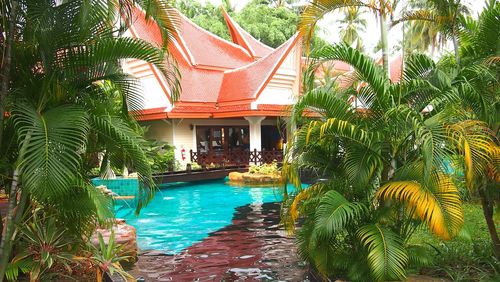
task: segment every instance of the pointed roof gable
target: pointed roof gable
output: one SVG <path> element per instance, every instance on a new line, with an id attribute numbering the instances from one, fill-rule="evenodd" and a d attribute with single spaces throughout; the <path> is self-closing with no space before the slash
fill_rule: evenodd
<path id="1" fill-rule="evenodd" d="M 181 93 L 178 101 L 167 107 L 160 105 L 154 108 L 148 108 L 137 112 L 139 120 L 147 120 L 169 118 L 183 118 L 236 117 L 256 115 L 281 115 L 285 109 L 285 105 L 279 105 L 260 103 L 254 108 L 251 103 L 256 102 L 260 95 L 269 84 L 279 70 L 292 50 L 300 43 L 298 34 L 293 37 L 276 49 L 268 47 L 259 42 L 234 23 L 232 32 L 238 29 L 237 35 L 241 41 L 237 44 L 225 40 L 203 29 L 179 13 L 178 33 L 175 38 L 168 46 L 170 54 L 175 58 L 180 75 Z M 159 46 L 163 43 L 159 27 L 152 21 L 145 21 L 143 12 L 138 8 L 133 11 L 135 17 L 130 30 L 132 36 L 140 38 Z M 154 74 L 159 83 L 165 80 L 161 75 Z M 164 87 L 163 92 L 170 98 L 168 89 Z M 150 69 L 153 73 L 155 68 L 149 64 Z M 149 80 L 154 75 L 148 73 Z M 297 69 L 300 76 L 300 65 Z M 146 79 L 138 76 L 141 80 Z"/>
<path id="2" fill-rule="evenodd" d="M 256 99 L 279 68 L 282 63 L 293 48 L 297 43 L 299 38 L 298 34 L 296 34 L 286 42 L 265 57 L 247 66 L 230 71 L 225 72 L 219 95 L 218 102 L 224 102 Z"/>
<path id="3" fill-rule="evenodd" d="M 251 35 L 246 31 L 235 21 L 231 18 L 225 9 L 221 6 L 222 13 L 223 15 L 231 35 L 233 42 L 241 46 L 247 50 L 254 58 L 260 58 L 264 57 L 273 51 L 274 49 L 262 43 Z"/>
<path id="4" fill-rule="evenodd" d="M 191 64 L 195 66 L 205 66 L 225 68 L 237 68 L 252 62 L 254 61 L 253 57 L 248 52 L 248 51 L 240 46 L 225 40 L 203 29 L 198 26 L 179 12 L 180 18 L 179 33 L 180 35 L 178 40 L 180 41 L 183 48 L 190 58 Z"/>

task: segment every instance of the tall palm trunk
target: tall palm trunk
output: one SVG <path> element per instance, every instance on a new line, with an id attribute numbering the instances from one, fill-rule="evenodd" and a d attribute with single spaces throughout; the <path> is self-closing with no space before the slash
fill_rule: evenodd
<path id="1" fill-rule="evenodd" d="M 16 0 L 12 0 L 11 5 L 11 10 L 9 19 L 8 23 L 8 27 L 5 31 L 5 39 L 4 56 L 2 59 L 1 73 L 0 104 L 0 148 L 1 148 L 3 141 L 4 122 L 5 108 L 5 101 L 8 94 L 9 84 L 10 80 L 11 64 L 11 59 L 12 47 L 15 30 L 15 26 L 17 11 L 18 2 Z"/>
<path id="2" fill-rule="evenodd" d="M 385 12 L 380 12 L 379 17 L 380 21 L 381 35 L 381 41 L 382 47 L 381 45 L 382 50 L 383 66 L 385 72 L 389 75 L 389 62 L 388 55 L 389 51 L 388 42 L 388 33 L 387 18 Z"/>
<path id="3" fill-rule="evenodd" d="M 0 282 L 3 282 L 7 265 L 11 254 L 14 239 L 13 234 L 14 234 L 15 226 L 19 224 L 22 220 L 26 205 L 28 201 L 28 193 L 23 192 L 16 206 L 15 200 L 11 202 L 9 197 L 9 214 L 6 219 L 7 219 L 5 228 L 6 228 L 3 240 L 2 241 L 2 251 L 0 254 Z M 17 169 L 14 175 L 13 186 L 11 189 L 16 191 L 19 189 L 12 189 L 13 187 L 17 188 L 18 186 L 19 175 Z M 13 207 L 11 207 L 11 203 L 15 203 Z M 16 199 L 16 195 L 14 195 L 13 199 Z M 14 215 L 14 209 L 15 211 L 15 218 Z"/>
<path id="4" fill-rule="evenodd" d="M 9 195 L 9 202 L 7 214 L 5 218 L 5 228 L 0 245 L 0 282 L 2 282 L 4 279 L 6 268 L 9 261 L 10 256 L 12 247 L 12 234 L 13 236 L 15 226 L 14 221 L 14 210 L 16 209 L 19 174 L 16 168 L 14 175 Z M 17 213 L 24 211 L 17 210 Z"/>
<path id="5" fill-rule="evenodd" d="M 11 254 L 12 246 L 13 234 L 15 229 L 14 210 L 16 213 L 16 218 L 20 218 L 20 217 L 24 211 L 24 205 L 27 199 L 26 193 L 23 193 L 22 198 L 25 198 L 19 202 L 22 203 L 16 205 L 17 199 L 17 194 L 19 186 L 19 166 L 23 159 L 29 142 L 31 138 L 31 134 L 28 134 L 22 142 L 22 146 L 17 159 L 16 163 L 16 167 L 14 171 L 11 185 L 9 195 L 9 203 L 7 213 L 5 220 L 5 231 L 2 236 L 2 239 L 0 245 L 0 282 L 3 282 L 7 265 Z"/>
<path id="6" fill-rule="evenodd" d="M 459 47 L 460 49 L 459 43 L 458 34 L 459 33 L 455 32 L 455 27 L 453 33 L 452 38 L 454 49 L 455 60 L 457 65 L 457 68 L 460 69 L 460 60 Z"/>

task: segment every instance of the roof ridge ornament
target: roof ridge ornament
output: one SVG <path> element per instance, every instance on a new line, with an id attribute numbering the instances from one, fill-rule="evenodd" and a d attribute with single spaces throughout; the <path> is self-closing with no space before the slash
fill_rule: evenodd
<path id="1" fill-rule="evenodd" d="M 237 44 L 247 50 L 251 54 L 254 59 L 256 59 L 264 57 L 275 50 L 275 48 L 271 48 L 252 36 L 251 34 L 244 29 L 234 20 L 231 17 L 222 4 L 220 7 L 231 36 L 233 43 Z"/>

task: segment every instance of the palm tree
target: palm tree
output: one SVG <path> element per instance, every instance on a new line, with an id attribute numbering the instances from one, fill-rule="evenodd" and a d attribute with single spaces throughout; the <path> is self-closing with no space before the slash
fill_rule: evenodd
<path id="1" fill-rule="evenodd" d="M 426 52 L 431 46 L 431 55 L 433 55 L 436 49 L 441 49 L 442 46 L 444 46 L 444 37 L 440 37 L 438 31 L 435 26 L 430 24 L 426 22 L 412 22 L 409 26 L 405 27 L 405 50 L 415 50 L 419 52 Z"/>
<path id="2" fill-rule="evenodd" d="M 347 7 L 344 12 L 344 17 L 337 22 L 341 25 L 340 37 L 342 41 L 349 45 L 356 43 L 356 49 L 363 51 L 363 43 L 360 34 L 366 31 L 366 27 L 367 23 L 366 19 L 362 18 L 363 12 L 357 7 Z"/>
<path id="3" fill-rule="evenodd" d="M 175 100 L 178 96 L 178 85 L 175 70 L 165 69 L 166 49 L 137 39 L 118 36 L 132 20 L 131 13 L 135 7 L 136 1 L 57 1 L 19 0 L 2 2 L 2 28 L 8 40 L 2 40 L 5 55 L 2 59 L 2 110 L 11 113 L 0 125 L 4 130 L 2 138 L 1 155 L 3 164 L 2 175 L 11 175 L 2 179 L 2 184 L 9 193 L 9 204 L 4 231 L 1 242 L 0 281 L 3 281 L 5 270 L 10 254 L 16 224 L 22 219 L 24 209 L 33 203 L 47 211 L 52 211 L 60 223 L 77 233 L 88 234 L 98 221 L 103 221 L 111 216 L 110 201 L 89 183 L 83 160 L 90 147 L 98 144 L 110 155 L 123 155 L 138 173 L 141 187 L 138 210 L 151 198 L 154 185 L 151 176 L 151 170 L 142 147 L 143 138 L 135 132 L 136 122 L 128 116 L 128 111 L 140 107 L 141 95 L 137 81 L 123 72 L 120 64 L 122 60 L 131 58 L 145 61 L 156 66 L 171 84 Z M 172 37 L 176 29 L 172 12 L 164 1 L 137 1 L 145 8 L 146 18 L 155 20 L 162 29 L 165 43 Z M 120 23 L 123 16 L 126 21 L 117 29 L 116 23 Z M 16 194 L 21 194 L 18 203 Z"/>
<path id="4" fill-rule="evenodd" d="M 459 54 L 460 46 L 459 37 L 461 17 L 470 13 L 467 7 L 461 3 L 461 0 L 427 0 L 424 5 L 420 4 L 416 4 L 417 9 L 412 10 L 405 13 L 402 18 L 394 21 L 393 24 L 397 24 L 403 21 L 418 21 L 423 22 L 418 29 L 425 30 L 431 32 L 429 37 L 434 39 L 439 35 L 441 43 L 445 43 L 447 38 L 451 38 L 454 48 L 456 65 L 460 66 L 460 58 Z"/>
<path id="5" fill-rule="evenodd" d="M 478 193 L 482 204 L 485 218 L 493 244 L 496 257 L 500 259 L 500 239 L 493 219 L 494 207 L 500 200 L 498 193 L 498 182 L 500 182 L 499 165 L 500 153 L 498 145 L 500 134 L 499 128 L 500 122 L 500 86 L 499 82 L 500 76 L 500 4 L 496 1 L 490 0 L 477 21 L 467 17 L 463 22 L 460 37 L 460 58 L 463 63 L 459 69 L 450 67 L 450 72 L 454 74 L 454 84 L 460 85 L 456 94 L 452 96 L 449 102 L 458 104 L 474 118 L 482 121 L 487 124 L 492 133 L 496 138 L 491 150 L 494 153 L 490 162 L 482 164 L 479 169 L 470 174 L 468 184 L 469 188 Z M 442 64 L 446 65 L 449 60 L 445 57 Z"/>
<path id="6" fill-rule="evenodd" d="M 324 60 L 339 60 L 350 64 L 355 70 L 352 77 L 353 87 L 331 93 L 320 88 L 308 91 L 293 108 L 292 119 L 299 126 L 282 172 L 294 183 L 300 184 L 299 171 L 305 169 L 316 172 L 323 180 L 306 189 L 300 188 L 289 197 L 289 191 L 285 190 L 285 221 L 291 229 L 300 217 L 302 226 L 297 235 L 300 255 L 326 276 L 343 273 L 351 280 L 362 281 L 372 280 L 383 281 L 404 279 L 408 265 L 428 262 L 428 249 L 422 245 L 413 245 L 410 240 L 415 230 L 424 225 L 437 236 L 443 239 L 453 238 L 461 229 L 463 222 L 461 200 L 456 186 L 446 171 L 444 161 L 462 152 L 468 161 L 465 172 L 475 171 L 482 162 L 489 159 L 492 137 L 483 133 L 487 126 L 480 121 L 470 120 L 467 113 L 443 102 L 454 95 L 456 88 L 428 57 L 421 55 L 409 56 L 401 82 L 392 84 L 385 73 L 372 59 L 345 45 L 328 46 L 314 55 Z"/>
<path id="7" fill-rule="evenodd" d="M 305 9 L 301 16 L 300 22 L 298 28 L 301 33 L 305 37 L 306 41 L 310 40 L 317 22 L 325 15 L 336 10 L 348 7 L 353 7 L 366 8 L 373 12 L 378 18 L 380 25 L 380 33 L 382 52 L 384 70 L 388 73 L 388 56 L 389 52 L 388 39 L 388 18 L 396 8 L 400 0 L 395 0 L 391 1 L 387 0 L 313 0 Z"/>

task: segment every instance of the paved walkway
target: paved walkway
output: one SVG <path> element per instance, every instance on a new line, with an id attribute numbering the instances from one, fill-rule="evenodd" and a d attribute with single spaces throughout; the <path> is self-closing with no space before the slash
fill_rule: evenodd
<path id="1" fill-rule="evenodd" d="M 287 237 L 282 229 L 278 227 L 280 207 L 277 203 L 258 205 L 250 205 L 238 208 L 231 225 L 213 233 L 203 241 L 191 246 L 180 254 L 172 256 L 161 255 L 154 252 L 144 253 L 139 257 L 139 261 L 130 272 L 135 277 L 143 277 L 147 281 L 307 281 L 304 266 L 297 257 L 293 238 Z"/>

